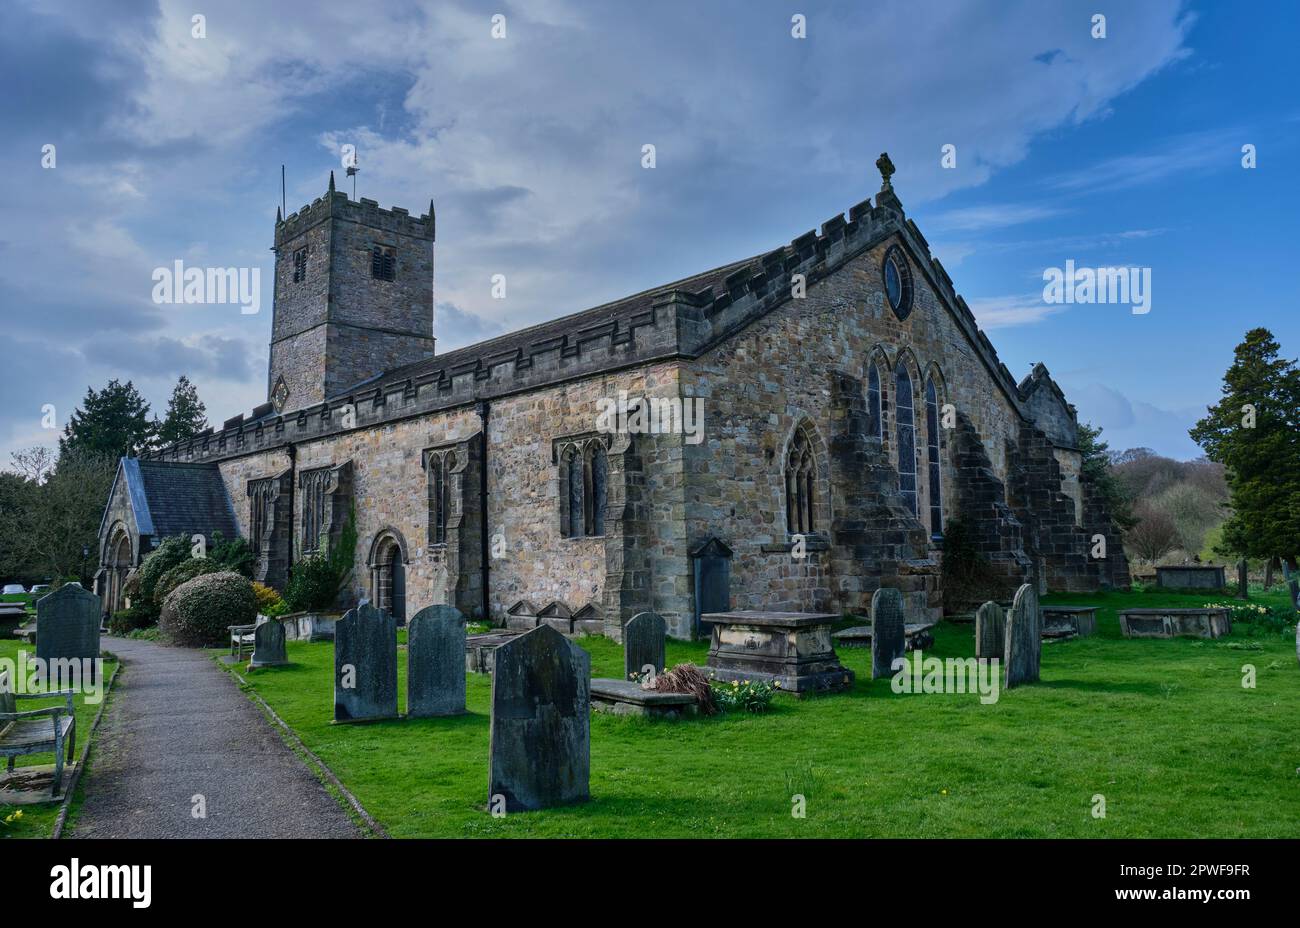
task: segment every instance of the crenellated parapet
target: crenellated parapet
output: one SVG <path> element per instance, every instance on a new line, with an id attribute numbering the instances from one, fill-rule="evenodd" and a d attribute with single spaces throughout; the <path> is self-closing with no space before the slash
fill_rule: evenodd
<path id="1" fill-rule="evenodd" d="M 579 313 L 381 373 L 350 392 L 277 415 L 268 404 L 227 421 L 222 429 L 150 454 L 155 459 L 178 461 L 214 460 L 293 443 L 316 440 L 351 429 L 361 429 L 407 417 L 472 405 L 501 396 L 605 372 L 674 358 L 692 359 L 791 299 L 799 275 L 809 289 L 860 255 L 896 236 L 1014 410 L 1027 421 L 1023 399 L 1014 379 L 1003 363 L 914 222 L 906 218 L 895 195 L 881 204 L 865 200 L 769 253 Z M 433 238 L 433 215 L 411 217 L 403 209 L 382 210 L 371 200 L 350 201 L 344 193 L 332 191 L 277 224 L 277 243 L 301 234 L 305 225 L 343 214 Z"/>
<path id="2" fill-rule="evenodd" d="M 298 237 L 316 225 L 336 218 L 399 235 L 435 240 L 435 222 L 432 202 L 428 214 L 413 216 L 404 208 L 395 206 L 390 209 L 381 208 L 377 201 L 365 198 L 352 201 L 345 192 L 333 190 L 331 177 L 331 191 L 278 221 L 275 228 L 275 245 L 277 250 L 285 243 Z"/>

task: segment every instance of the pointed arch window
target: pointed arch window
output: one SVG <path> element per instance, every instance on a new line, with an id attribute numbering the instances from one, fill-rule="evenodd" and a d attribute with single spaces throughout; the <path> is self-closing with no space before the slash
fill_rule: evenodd
<path id="1" fill-rule="evenodd" d="M 428 473 L 428 540 L 430 545 L 441 545 L 446 543 L 451 501 L 451 473 L 456 464 L 455 454 L 450 451 L 429 453 L 426 464 Z"/>
<path id="2" fill-rule="evenodd" d="M 876 362 L 871 362 L 868 369 L 868 380 L 867 401 L 868 423 L 867 433 L 868 437 L 883 438 L 881 384 L 879 370 Z"/>
<path id="3" fill-rule="evenodd" d="M 562 497 L 561 518 L 561 535 L 572 538 L 602 536 L 605 532 L 605 512 L 607 503 L 608 465 L 607 451 L 599 438 L 583 441 L 575 441 L 565 446 L 560 458 L 560 484 Z"/>
<path id="4" fill-rule="evenodd" d="M 933 379 L 928 377 L 926 385 L 926 418 L 929 506 L 929 524 L 932 537 L 941 539 L 943 529 L 939 426 L 939 407 L 937 393 Z"/>
<path id="5" fill-rule="evenodd" d="M 785 466 L 785 478 L 787 517 L 787 529 L 790 534 L 802 534 L 816 531 L 815 509 L 816 461 L 808 435 L 802 427 L 795 431 L 787 456 Z"/>
<path id="6" fill-rule="evenodd" d="M 584 523 L 585 533 L 589 536 L 600 536 L 604 534 L 607 474 L 607 458 L 605 450 L 599 442 L 592 442 L 588 444 L 584 486 Z"/>
<path id="7" fill-rule="evenodd" d="M 896 381 L 895 417 L 898 460 L 899 488 L 905 502 L 913 514 L 917 514 L 917 485 L 915 416 L 912 381 L 904 361 L 900 359 L 895 371 Z"/>

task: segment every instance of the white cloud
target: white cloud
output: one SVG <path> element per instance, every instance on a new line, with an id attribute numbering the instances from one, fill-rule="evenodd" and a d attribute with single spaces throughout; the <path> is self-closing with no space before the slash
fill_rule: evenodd
<path id="1" fill-rule="evenodd" d="M 1061 304 L 1048 304 L 1043 301 L 1041 292 L 1038 293 L 970 299 L 968 303 L 980 327 L 985 330 L 990 330 L 1036 323 L 1067 308 Z"/>

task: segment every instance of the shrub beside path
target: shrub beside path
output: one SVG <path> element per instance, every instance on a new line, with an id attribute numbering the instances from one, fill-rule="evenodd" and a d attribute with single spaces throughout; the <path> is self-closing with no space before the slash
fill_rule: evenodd
<path id="1" fill-rule="evenodd" d="M 284 742 L 261 712 L 202 651 L 175 648 L 148 641 L 108 638 L 103 646 L 123 660 L 123 667 L 92 749 L 90 765 L 82 780 L 86 798 L 67 832 L 71 838 L 227 838 L 360 837 L 362 833 L 339 804 Z M 196 817 L 197 797 L 201 797 L 206 817 Z"/>

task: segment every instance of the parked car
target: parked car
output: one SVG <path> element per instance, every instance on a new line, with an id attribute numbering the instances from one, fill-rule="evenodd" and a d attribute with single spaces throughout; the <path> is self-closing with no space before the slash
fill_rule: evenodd
<path id="1" fill-rule="evenodd" d="M 28 592 L 34 595 L 40 595 L 50 592 L 50 584 L 37 584 L 32 586 Z"/>
<path id="2" fill-rule="evenodd" d="M 27 592 L 21 584 L 6 584 L 0 592 L 0 595 L 6 595 L 17 594 L 21 595 Z"/>

